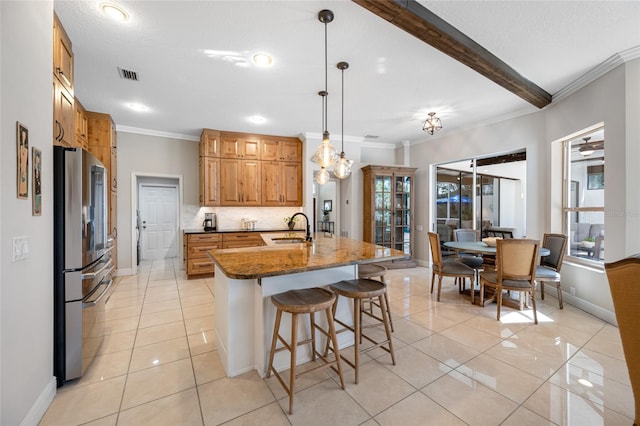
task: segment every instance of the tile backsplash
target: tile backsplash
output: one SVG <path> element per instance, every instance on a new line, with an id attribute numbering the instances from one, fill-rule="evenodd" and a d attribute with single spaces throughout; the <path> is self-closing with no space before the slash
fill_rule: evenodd
<path id="1" fill-rule="evenodd" d="M 283 219 L 303 210 L 299 207 L 201 207 L 197 205 L 182 205 L 181 220 L 181 225 L 183 229 L 197 229 L 202 228 L 205 213 L 217 213 L 217 230 L 232 230 L 241 229 L 241 219 L 256 220 L 255 228 L 260 230 L 267 229 L 282 229 L 287 226 Z M 304 229 L 304 219 L 297 222 L 296 229 Z M 309 220 L 314 220 L 311 216 Z"/>

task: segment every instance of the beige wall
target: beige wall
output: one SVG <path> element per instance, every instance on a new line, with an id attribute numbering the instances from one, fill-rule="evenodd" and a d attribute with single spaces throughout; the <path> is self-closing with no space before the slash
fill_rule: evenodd
<path id="1" fill-rule="evenodd" d="M 132 204 L 132 178 L 133 174 L 178 177 L 182 177 L 183 193 L 182 203 L 189 205 L 199 205 L 199 146 L 197 141 L 190 141 L 118 131 L 117 135 L 118 139 L 118 212 L 118 265 L 119 273 L 129 273 L 132 266 L 132 241 L 135 245 L 133 233 L 135 229 L 134 215 L 137 202 Z"/>
<path id="2" fill-rule="evenodd" d="M 0 172 L 2 187 L 0 201 L 0 425 L 37 424 L 55 393 L 55 380 L 53 376 L 53 338 L 52 334 L 53 304 L 53 275 L 52 156 L 52 42 L 53 3 L 49 1 L 29 2 L 16 2 L 1 1 L 0 6 L 0 84 L 1 90 L 0 113 Z M 32 216 L 32 201 L 31 172 L 29 179 L 29 199 L 16 199 L 16 120 L 28 127 L 30 147 L 38 147 L 42 152 L 42 216 Z M 12 240 L 19 236 L 28 237 L 30 254 L 28 259 L 12 263 Z"/>
<path id="3" fill-rule="evenodd" d="M 418 167 L 415 224 L 424 228 L 416 233 L 416 260 L 427 265 L 429 257 L 427 238 L 431 215 L 429 198 L 431 187 L 430 171 L 433 164 L 523 148 L 527 149 L 527 179 L 526 236 L 542 240 L 544 232 L 561 232 L 562 222 L 557 212 L 561 206 L 561 167 L 559 143 L 555 141 L 601 122 L 605 123 L 606 159 L 605 178 L 607 185 L 605 204 L 606 246 L 605 261 L 610 262 L 640 251 L 640 193 L 637 189 L 640 173 L 637 166 L 640 162 L 640 123 L 640 60 L 634 60 L 617 68 L 545 110 L 505 121 L 428 140 L 423 143 L 412 146 L 412 166 Z M 605 271 L 567 264 L 562 269 L 564 290 L 574 287 L 576 296 L 567 298 L 569 302 L 609 321 L 614 321 L 613 307 Z"/>

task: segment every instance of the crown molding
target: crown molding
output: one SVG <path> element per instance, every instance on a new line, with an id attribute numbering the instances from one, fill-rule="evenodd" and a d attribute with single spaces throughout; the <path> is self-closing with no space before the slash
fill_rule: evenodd
<path id="1" fill-rule="evenodd" d="M 603 62 L 590 70 L 571 83 L 560 90 L 552 96 L 552 103 L 558 102 L 568 97 L 582 88 L 611 71 L 624 63 L 635 59 L 640 58 L 640 46 L 636 46 L 613 55 Z"/>
<path id="2" fill-rule="evenodd" d="M 116 131 L 128 133 L 140 134 L 145 135 L 162 137 L 166 138 L 183 140 L 200 142 L 200 137 L 192 135 L 182 134 L 146 129 L 139 128 L 127 126 L 116 125 Z"/>

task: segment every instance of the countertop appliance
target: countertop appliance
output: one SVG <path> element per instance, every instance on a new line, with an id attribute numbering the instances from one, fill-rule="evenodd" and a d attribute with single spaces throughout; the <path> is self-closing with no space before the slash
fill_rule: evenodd
<path id="1" fill-rule="evenodd" d="M 217 218 L 215 213 L 205 213 L 205 218 L 203 222 L 203 227 L 204 231 L 215 231 L 217 227 Z"/>
<path id="2" fill-rule="evenodd" d="M 104 334 L 99 328 L 104 327 L 104 322 L 98 321 L 104 309 L 112 283 L 111 241 L 107 235 L 107 194 L 109 183 L 106 170 L 102 163 L 89 153 L 80 149 L 54 146 L 54 188 L 53 192 L 54 242 L 54 370 L 58 387 L 68 381 L 82 376 L 100 348 Z"/>

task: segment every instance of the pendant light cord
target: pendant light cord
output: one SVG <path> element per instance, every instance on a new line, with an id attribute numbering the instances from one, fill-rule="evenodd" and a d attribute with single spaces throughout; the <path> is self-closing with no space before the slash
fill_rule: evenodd
<path id="1" fill-rule="evenodd" d="M 324 32 L 325 37 L 324 44 L 325 44 L 324 48 L 325 76 L 325 94 L 323 98 L 324 102 L 324 109 L 323 114 L 324 118 L 323 129 L 323 133 L 327 132 L 328 126 L 328 117 L 327 119 L 328 111 L 328 103 L 327 99 L 328 93 L 328 55 L 327 51 L 328 49 L 327 22 L 324 22 Z"/>

